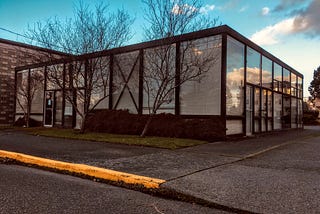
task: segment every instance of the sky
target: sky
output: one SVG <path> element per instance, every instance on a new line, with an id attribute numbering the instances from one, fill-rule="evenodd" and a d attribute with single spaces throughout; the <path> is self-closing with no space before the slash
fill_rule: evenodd
<path id="1" fill-rule="evenodd" d="M 313 71 L 320 66 L 320 0 L 202 0 L 203 6 L 198 11 L 211 18 L 219 17 L 219 23 L 228 25 L 286 63 L 304 75 L 304 96 L 309 96 L 308 87 L 313 77 Z M 29 25 L 31 26 L 38 21 L 44 21 L 50 18 L 57 17 L 63 19 L 72 17 L 74 9 L 78 4 L 80 0 L 0 0 L 0 38 L 23 42 L 27 41 L 23 37 L 4 31 L 6 29 L 17 33 L 22 34 L 26 31 Z M 123 8 L 136 19 L 132 27 L 134 35 L 130 42 L 131 44 L 141 42 L 143 33 L 142 28 L 144 24 L 143 9 L 144 6 L 141 0 L 121 0 L 111 1 L 104 1 L 109 3 L 109 11 L 114 11 Z M 81 0 L 85 3 L 94 5 L 94 4 L 104 0 Z"/>

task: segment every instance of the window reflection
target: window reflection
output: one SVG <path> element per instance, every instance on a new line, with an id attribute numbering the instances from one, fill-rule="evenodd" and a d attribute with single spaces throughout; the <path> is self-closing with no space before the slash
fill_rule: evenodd
<path id="1" fill-rule="evenodd" d="M 274 86 L 273 86 L 275 91 L 282 92 L 282 67 L 279 65 L 275 63 L 274 64 Z"/>
<path id="2" fill-rule="evenodd" d="M 250 83 L 257 85 L 260 85 L 261 81 L 260 80 L 260 54 L 256 51 L 248 47 L 247 50 L 247 82 Z"/>
<path id="3" fill-rule="evenodd" d="M 221 37 L 220 35 L 181 43 L 181 69 L 180 73 L 181 77 L 180 79 L 183 83 L 180 89 L 180 108 L 181 114 L 192 115 L 220 115 L 221 85 Z M 188 80 L 191 76 L 197 76 L 198 71 L 199 72 L 203 73 L 199 76 L 190 80 Z"/>
<path id="4" fill-rule="evenodd" d="M 282 95 L 277 93 L 274 93 L 274 129 L 281 129 L 281 126 L 282 122 L 281 124 L 282 112 Z"/>
<path id="5" fill-rule="evenodd" d="M 243 98 L 244 76 L 244 45 L 241 43 L 235 40 L 228 36 L 227 43 L 227 59 L 226 94 L 226 111 L 227 115 L 243 115 Z"/>
<path id="6" fill-rule="evenodd" d="M 291 85 L 290 80 L 290 71 L 286 69 L 283 69 L 283 93 L 288 94 L 290 94 Z"/>
<path id="7" fill-rule="evenodd" d="M 272 61 L 264 56 L 262 56 L 262 86 L 268 88 L 272 88 Z"/>
<path id="8" fill-rule="evenodd" d="M 291 95 L 293 96 L 297 96 L 297 76 L 295 74 L 291 73 Z"/>

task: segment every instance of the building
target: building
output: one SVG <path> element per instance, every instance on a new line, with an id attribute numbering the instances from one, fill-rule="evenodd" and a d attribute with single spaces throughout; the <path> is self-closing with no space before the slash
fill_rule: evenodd
<path id="1" fill-rule="evenodd" d="M 41 76 L 40 87 L 32 104 L 31 117 L 42 122 L 46 126 L 59 126 L 72 127 L 79 126 L 82 111 L 96 104 L 96 109 L 126 109 L 135 114 L 147 114 L 153 110 L 157 96 L 164 96 L 156 113 L 163 112 L 170 113 L 188 118 L 210 118 L 223 123 L 223 135 L 249 135 L 276 130 L 292 128 L 302 128 L 303 75 L 226 25 L 213 28 L 153 41 L 92 53 L 58 61 L 16 67 L 16 80 L 17 90 L 28 87 L 25 83 L 29 83 L 33 76 Z M 23 114 L 20 106 L 16 103 L 16 119 Z M 162 91 L 163 95 L 156 93 L 163 84 L 165 80 L 168 87 Z M 83 104 L 88 95 L 91 102 L 87 106 Z M 76 110 L 72 103 L 82 107 Z M 88 84 L 95 84 L 89 91 Z"/>
<path id="2" fill-rule="evenodd" d="M 15 73 L 15 67 L 24 65 L 33 64 L 40 61 L 46 61 L 48 60 L 47 56 L 50 55 L 58 58 L 62 56 L 67 56 L 66 54 L 59 52 L 47 49 L 25 44 L 4 39 L 0 39 L 0 125 L 12 125 L 14 121 L 15 108 L 14 110 L 15 101 L 14 97 L 15 97 L 14 83 Z"/>

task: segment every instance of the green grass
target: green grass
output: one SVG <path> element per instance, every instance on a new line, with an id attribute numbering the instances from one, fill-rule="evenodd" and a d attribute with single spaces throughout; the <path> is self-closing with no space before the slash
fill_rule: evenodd
<path id="1" fill-rule="evenodd" d="M 63 138 L 71 139 L 84 140 L 94 141 L 115 143 L 131 145 L 136 145 L 153 147 L 171 149 L 175 149 L 193 146 L 199 145 L 207 143 L 207 141 L 196 140 L 190 139 L 172 138 L 156 137 L 145 137 L 143 138 L 139 136 L 135 135 L 123 135 L 103 133 L 97 133 L 87 132 L 83 134 L 71 129 L 44 128 L 27 128 L 26 130 L 31 133 L 35 135 Z"/>
<path id="2" fill-rule="evenodd" d="M 10 129 L 14 127 L 12 126 L 0 126 L 0 130 Z"/>

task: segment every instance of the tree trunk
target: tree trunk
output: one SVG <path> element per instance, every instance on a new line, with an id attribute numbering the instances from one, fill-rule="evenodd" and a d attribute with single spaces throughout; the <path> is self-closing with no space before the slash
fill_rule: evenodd
<path id="1" fill-rule="evenodd" d="M 85 128 L 86 120 L 86 116 L 83 116 L 82 119 L 80 127 L 80 132 L 78 133 L 83 134 L 85 133 L 85 130 L 86 126 Z"/>
<path id="2" fill-rule="evenodd" d="M 32 105 L 28 104 L 26 116 L 25 120 L 26 124 L 26 127 L 29 128 L 30 126 L 30 120 L 31 106 Z"/>
<path id="3" fill-rule="evenodd" d="M 149 129 L 151 122 L 153 118 L 153 114 L 151 114 L 148 119 L 140 136 L 141 137 L 145 137 L 145 136 Z"/>

